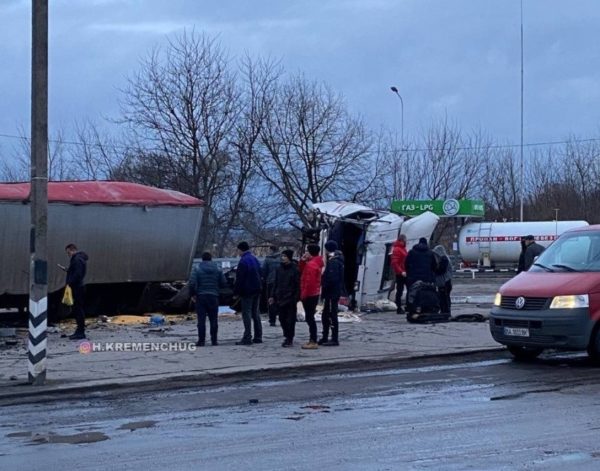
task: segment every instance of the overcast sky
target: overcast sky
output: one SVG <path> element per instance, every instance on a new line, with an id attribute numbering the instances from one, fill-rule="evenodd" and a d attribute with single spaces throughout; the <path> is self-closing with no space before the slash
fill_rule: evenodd
<path id="1" fill-rule="evenodd" d="M 288 72 L 302 71 L 310 78 L 325 81 L 344 95 L 352 112 L 362 115 L 372 128 L 400 126 L 400 102 L 389 89 L 396 84 L 405 102 L 405 135 L 415 135 L 432 121 L 445 115 L 465 130 L 480 128 L 502 141 L 519 142 L 520 63 L 519 0 L 99 0 L 50 0 L 50 128 L 69 128 L 73 122 L 116 115 L 119 88 L 153 46 L 164 44 L 166 37 L 191 28 L 218 36 L 233 57 L 243 52 L 280 58 Z M 524 0 L 525 46 L 525 142 L 559 140 L 571 134 L 581 137 L 596 136 L 600 128 L 600 0 Z M 31 0 L 0 0 L 0 134 L 16 134 L 19 127 L 29 130 L 30 94 Z M 0 152 L 11 144 L 10 140 L 0 137 Z"/>

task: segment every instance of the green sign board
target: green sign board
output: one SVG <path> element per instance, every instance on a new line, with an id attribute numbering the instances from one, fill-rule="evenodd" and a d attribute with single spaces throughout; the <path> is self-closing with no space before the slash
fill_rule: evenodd
<path id="1" fill-rule="evenodd" d="M 484 217 L 484 203 L 480 200 L 465 200 L 447 199 L 445 200 L 397 200 L 392 202 L 391 211 L 400 214 L 410 216 L 416 216 L 428 211 L 432 212 L 441 217 Z"/>

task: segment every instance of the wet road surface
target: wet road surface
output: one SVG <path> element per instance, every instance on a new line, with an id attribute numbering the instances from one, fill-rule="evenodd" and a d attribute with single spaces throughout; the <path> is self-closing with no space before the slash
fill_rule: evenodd
<path id="1" fill-rule="evenodd" d="M 321 470 L 600 470 L 600 371 L 579 354 L 548 357 L 531 364 L 514 363 L 502 353 L 437 364 L 430 360 L 391 370 L 292 379 L 272 382 L 265 381 L 201 390 L 183 390 L 124 397 L 100 395 L 78 401 L 61 401 L 0 408 L 0 470 L 57 470 L 80 468 L 87 470 L 246 470 Z"/>

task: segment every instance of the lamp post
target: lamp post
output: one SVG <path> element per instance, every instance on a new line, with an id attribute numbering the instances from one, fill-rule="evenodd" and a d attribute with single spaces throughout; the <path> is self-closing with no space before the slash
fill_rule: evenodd
<path id="1" fill-rule="evenodd" d="M 390 88 L 393 93 L 397 95 L 400 100 L 401 108 L 401 152 L 403 151 L 404 145 L 404 108 L 402 96 L 400 95 L 397 87 L 391 86 Z M 401 189 L 401 199 L 404 200 L 404 181 L 403 176 L 400 177 Z"/>

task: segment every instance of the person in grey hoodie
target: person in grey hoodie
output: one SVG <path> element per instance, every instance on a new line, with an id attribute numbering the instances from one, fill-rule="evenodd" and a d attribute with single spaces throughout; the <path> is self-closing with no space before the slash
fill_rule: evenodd
<path id="1" fill-rule="evenodd" d="M 209 317 L 211 344 L 214 346 L 218 345 L 218 320 L 219 290 L 226 286 L 226 281 L 223 273 L 216 263 L 212 261 L 212 255 L 208 252 L 202 253 L 202 261 L 194 268 L 189 282 L 190 292 L 195 301 L 197 314 L 198 341 L 195 345 L 200 346 L 205 346 L 206 324 L 206 317 Z"/>
<path id="2" fill-rule="evenodd" d="M 281 254 L 277 246 L 272 245 L 268 248 L 270 249 L 270 254 L 266 256 L 261 267 L 261 273 L 264 285 L 266 286 L 266 295 L 267 299 L 272 298 L 275 280 L 275 275 L 278 268 L 281 264 Z M 276 303 L 268 304 L 268 308 L 269 322 L 270 326 L 276 326 L 276 321 L 278 313 L 278 307 Z"/>
<path id="3" fill-rule="evenodd" d="M 437 265 L 435 271 L 435 282 L 438 292 L 441 313 L 450 315 L 451 309 L 451 301 L 450 294 L 452 290 L 452 265 L 444 247 L 438 244 L 433 250 L 437 260 Z"/>

